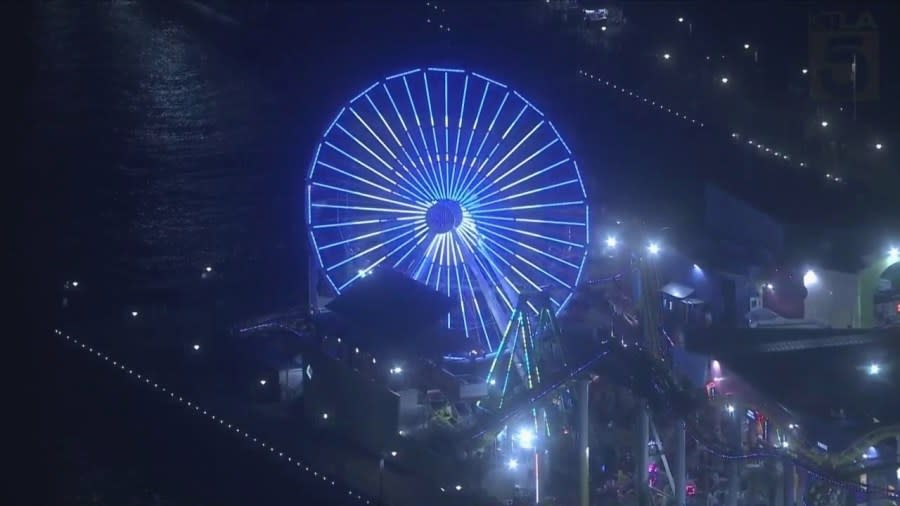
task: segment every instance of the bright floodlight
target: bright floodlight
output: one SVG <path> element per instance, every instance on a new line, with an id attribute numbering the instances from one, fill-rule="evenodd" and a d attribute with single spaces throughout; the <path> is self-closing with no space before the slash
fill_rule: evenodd
<path id="1" fill-rule="evenodd" d="M 743 46 L 745 50 L 749 50 L 750 49 L 750 45 L 749 43 L 745 43 L 744 46 Z"/>
<path id="2" fill-rule="evenodd" d="M 803 277 L 803 282 L 805 287 L 809 287 L 818 283 L 818 277 L 816 273 L 812 270 L 808 270 Z"/>
<path id="3" fill-rule="evenodd" d="M 613 236 L 608 236 L 605 242 L 606 246 L 610 248 L 615 248 L 617 245 L 617 238 Z"/>
<path id="4" fill-rule="evenodd" d="M 888 256 L 889 260 L 894 261 L 900 259 L 900 248 L 896 247 L 891 247 L 888 252 Z"/>
<path id="5" fill-rule="evenodd" d="M 79 281 L 73 281 L 72 284 L 72 286 L 77 288 L 79 283 L 77 282 Z M 880 149 L 880 148 L 881 147 L 877 148 Z"/>
<path id="6" fill-rule="evenodd" d="M 808 69 L 806 68 L 802 68 L 801 73 L 802 71 L 802 75 L 803 73 L 804 75 L 808 73 Z"/>
<path id="7" fill-rule="evenodd" d="M 728 77 L 724 77 L 724 75 L 721 79 L 721 83 L 723 84 L 727 84 L 729 81 Z"/>
<path id="8" fill-rule="evenodd" d="M 267 384 L 267 380 L 265 379 L 261 379 L 260 378 L 259 383 L 261 386 L 265 386 Z"/>
<path id="9" fill-rule="evenodd" d="M 667 60 L 671 58 L 671 55 L 668 53 L 664 53 L 663 56 L 663 58 Z"/>
<path id="10" fill-rule="evenodd" d="M 462 490 L 462 486 L 460 485 L 456 485 L 455 488 L 457 491 L 461 491 Z"/>
<path id="11" fill-rule="evenodd" d="M 868 366 L 868 370 L 867 370 L 869 375 L 877 375 L 880 373 L 881 369 L 880 370 L 880 365 L 876 363 L 873 363 Z"/>
<path id="12" fill-rule="evenodd" d="M 821 123 L 821 125 L 823 128 L 828 126 L 829 125 L 828 121 L 823 120 Z"/>
<path id="13" fill-rule="evenodd" d="M 601 30 L 604 31 L 608 30 L 607 29 L 607 26 L 603 25 L 602 27 L 601 25 Z"/>
<path id="14" fill-rule="evenodd" d="M 513 458 L 512 458 L 508 460 L 507 464 L 507 468 L 510 470 L 515 470 L 517 469 L 519 464 L 517 460 Z"/>
<path id="15" fill-rule="evenodd" d="M 734 413 L 735 409 L 736 408 L 732 405 L 731 404 L 727 405 L 726 409 L 728 413 Z"/>
<path id="16" fill-rule="evenodd" d="M 534 432 L 527 428 L 523 428 L 518 431 L 517 436 L 518 442 L 520 447 L 524 449 L 532 449 L 534 446 L 534 442 L 535 436 Z"/>
<path id="17" fill-rule="evenodd" d="M 682 17 L 678 17 L 677 20 L 679 23 L 683 23 L 684 22 L 684 18 Z"/>
<path id="18" fill-rule="evenodd" d="M 390 373 L 393 375 L 397 375 L 402 373 L 403 371 L 402 367 L 398 366 L 396 366 L 390 369 Z"/>
<path id="19" fill-rule="evenodd" d="M 322 416 L 323 420 L 327 420 L 329 417 L 328 413 L 323 413 Z"/>
<path id="20" fill-rule="evenodd" d="M 766 286 L 767 289 L 771 291 L 772 290 L 774 290 L 774 285 L 771 283 L 767 283 Z"/>
<path id="21" fill-rule="evenodd" d="M 876 142 L 875 147 L 877 150 L 881 150 L 883 148 L 883 144 L 879 143 L 877 143 Z"/>
<path id="22" fill-rule="evenodd" d="M 200 345 L 199 344 L 195 344 L 194 343 L 193 348 L 195 351 L 199 351 L 200 347 Z"/>
<path id="23" fill-rule="evenodd" d="M 137 312 L 139 311 L 132 311 L 131 314 L 132 317 L 137 317 L 139 313 Z"/>
<path id="24" fill-rule="evenodd" d="M 206 265 L 205 270 L 208 273 L 213 271 L 211 270 L 213 270 L 211 266 L 207 266 Z"/>
<path id="25" fill-rule="evenodd" d="M 658 255 L 661 249 L 658 243 L 652 242 L 647 247 L 648 252 L 652 255 Z"/>
<path id="26" fill-rule="evenodd" d="M 391 451 L 390 454 L 392 457 L 396 457 L 398 453 L 397 451 Z"/>

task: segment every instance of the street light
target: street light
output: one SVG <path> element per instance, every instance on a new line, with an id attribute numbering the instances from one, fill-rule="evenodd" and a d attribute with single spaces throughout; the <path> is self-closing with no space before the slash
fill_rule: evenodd
<path id="1" fill-rule="evenodd" d="M 534 442 L 535 436 L 534 432 L 526 428 L 523 428 L 518 431 L 517 436 L 518 442 L 520 447 L 524 449 L 530 449 L 534 448 Z"/>
<path id="2" fill-rule="evenodd" d="M 617 246 L 618 242 L 616 237 L 612 236 L 608 236 L 606 239 L 605 243 L 608 248 L 614 248 Z"/>
<path id="3" fill-rule="evenodd" d="M 888 260 L 893 262 L 894 261 L 900 260 L 900 248 L 893 246 L 889 248 L 888 255 Z"/>
<path id="4" fill-rule="evenodd" d="M 803 283 L 805 287 L 809 287 L 814 285 L 818 283 L 818 277 L 816 273 L 812 270 L 808 270 L 803 277 Z"/>
<path id="5" fill-rule="evenodd" d="M 876 363 L 873 363 L 868 366 L 868 370 L 867 371 L 870 376 L 872 376 L 880 374 L 881 370 L 880 365 Z"/>
<path id="6" fill-rule="evenodd" d="M 508 460 L 507 464 L 507 468 L 510 470 L 516 470 L 518 467 L 519 463 L 518 463 L 517 459 L 512 458 Z"/>
<path id="7" fill-rule="evenodd" d="M 654 242 L 652 242 L 648 245 L 647 249 L 650 254 L 654 256 L 658 255 L 660 253 L 661 249 L 658 243 Z"/>

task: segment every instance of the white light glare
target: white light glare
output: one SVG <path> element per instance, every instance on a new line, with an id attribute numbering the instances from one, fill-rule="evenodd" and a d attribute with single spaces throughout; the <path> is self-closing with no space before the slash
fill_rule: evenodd
<path id="1" fill-rule="evenodd" d="M 668 53 L 664 53 L 663 56 L 663 58 L 667 60 L 671 58 L 671 55 Z"/>
<path id="2" fill-rule="evenodd" d="M 396 457 L 398 454 L 398 452 L 394 450 L 395 451 L 391 451 L 390 454 L 392 457 Z"/>
<path id="3" fill-rule="evenodd" d="M 649 253 L 654 256 L 659 254 L 661 250 L 661 249 L 658 243 L 652 242 L 647 247 Z"/>
<path id="4" fill-rule="evenodd" d="M 682 17 L 678 17 L 677 20 L 679 23 L 683 23 L 684 22 L 684 18 Z"/>
<path id="5" fill-rule="evenodd" d="M 199 344 L 195 344 L 194 343 L 193 348 L 195 351 L 199 351 L 200 350 L 200 346 Z"/>
<path id="6" fill-rule="evenodd" d="M 750 45 L 749 43 L 745 43 L 743 46 L 745 50 L 749 50 L 750 49 Z"/>
<path id="7" fill-rule="evenodd" d="M 78 281 L 72 281 L 72 286 L 77 288 L 79 284 Z M 877 149 L 881 149 L 879 144 Z"/>
<path id="8" fill-rule="evenodd" d="M 532 449 L 534 446 L 534 442 L 535 436 L 534 432 L 526 428 L 523 428 L 518 431 L 517 436 L 518 442 L 520 447 L 524 449 Z"/>
<path id="9" fill-rule="evenodd" d="M 771 283 L 767 283 L 766 286 L 767 289 L 771 291 L 774 290 L 774 285 Z"/>
<path id="10" fill-rule="evenodd" d="M 875 146 L 876 150 L 881 150 L 883 148 L 883 144 L 879 143 L 876 143 Z M 77 284 L 74 285 L 77 286 Z"/>
<path id="11" fill-rule="evenodd" d="M 873 363 L 868 366 L 868 374 L 871 375 L 876 375 L 880 374 L 881 369 L 879 364 L 875 363 Z"/>
<path id="12" fill-rule="evenodd" d="M 616 237 L 612 236 L 608 236 L 605 242 L 606 246 L 610 248 L 614 248 L 617 246 L 618 242 Z"/>
<path id="13" fill-rule="evenodd" d="M 517 469 L 519 464 L 517 460 L 513 458 L 512 458 L 508 460 L 507 464 L 507 468 L 510 470 L 515 470 Z"/>
<path id="14" fill-rule="evenodd" d="M 818 278 L 816 273 L 812 270 L 808 270 L 803 277 L 803 282 L 805 287 L 809 287 L 818 283 Z"/>
<path id="15" fill-rule="evenodd" d="M 211 270 L 213 270 L 211 266 L 206 266 L 205 269 L 206 272 L 209 273 L 213 271 Z"/>
<path id="16" fill-rule="evenodd" d="M 137 312 L 139 311 L 132 311 L 131 314 L 132 317 L 137 317 L 139 313 Z"/>
<path id="17" fill-rule="evenodd" d="M 329 417 L 328 413 L 323 413 L 322 416 L 323 420 L 327 420 Z"/>
<path id="18" fill-rule="evenodd" d="M 401 374 L 403 371 L 402 367 L 398 366 L 396 366 L 390 369 L 390 374 L 394 375 Z"/>
<path id="19" fill-rule="evenodd" d="M 728 77 L 724 77 L 724 75 L 721 79 L 721 83 L 723 84 L 727 84 L 729 81 Z"/>
<path id="20" fill-rule="evenodd" d="M 786 449 L 789 448 L 789 442 L 786 440 L 782 442 L 782 447 Z"/>
<path id="21" fill-rule="evenodd" d="M 823 120 L 821 123 L 821 125 L 823 128 L 828 126 L 829 125 L 828 121 Z"/>
<path id="22" fill-rule="evenodd" d="M 900 260 L 900 248 L 896 247 L 890 247 L 888 253 L 888 259 L 891 261 L 895 261 Z"/>
<path id="23" fill-rule="evenodd" d="M 260 378 L 259 383 L 261 386 L 265 386 L 267 384 L 267 380 L 265 379 L 261 379 Z"/>
<path id="24" fill-rule="evenodd" d="M 729 404 L 730 405 L 727 405 L 726 409 L 728 413 L 733 414 L 735 410 L 735 408 L 733 405 Z"/>
<path id="25" fill-rule="evenodd" d="M 462 490 L 462 486 L 460 485 L 456 485 L 455 488 L 455 490 L 460 491 Z"/>
<path id="26" fill-rule="evenodd" d="M 803 67 L 801 71 L 802 73 L 802 74 L 806 75 L 808 73 L 808 69 L 804 67 L 804 69 Z"/>

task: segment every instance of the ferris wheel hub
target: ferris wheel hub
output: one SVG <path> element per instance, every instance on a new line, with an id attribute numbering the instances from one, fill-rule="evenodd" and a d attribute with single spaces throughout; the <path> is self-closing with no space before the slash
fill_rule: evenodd
<path id="1" fill-rule="evenodd" d="M 463 217 L 463 210 L 458 201 L 446 199 L 442 199 L 435 202 L 426 212 L 425 219 L 428 226 L 431 231 L 438 234 L 450 232 L 456 229 L 462 223 Z"/>

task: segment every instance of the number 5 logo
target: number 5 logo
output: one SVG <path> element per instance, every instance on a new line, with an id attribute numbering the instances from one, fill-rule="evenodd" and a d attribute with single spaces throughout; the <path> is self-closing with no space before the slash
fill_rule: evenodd
<path id="1" fill-rule="evenodd" d="M 865 13 L 854 19 L 849 19 L 842 13 L 824 13 L 810 19 L 809 32 L 810 64 L 810 88 L 812 97 L 817 100 L 848 101 L 853 100 L 855 79 L 855 93 L 857 101 L 874 100 L 879 97 L 878 50 L 878 36 L 874 22 L 869 14 Z"/>

